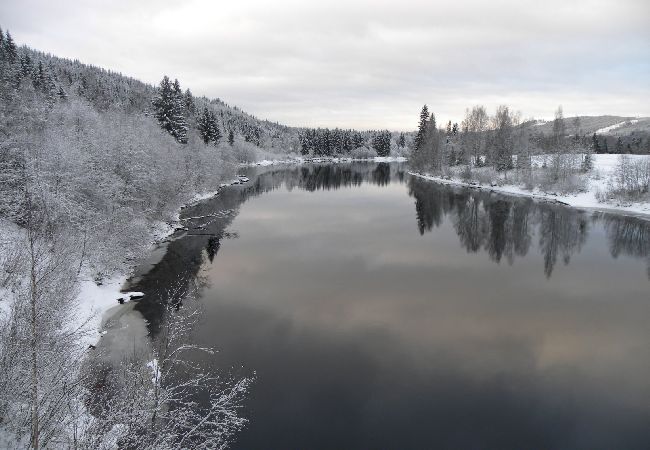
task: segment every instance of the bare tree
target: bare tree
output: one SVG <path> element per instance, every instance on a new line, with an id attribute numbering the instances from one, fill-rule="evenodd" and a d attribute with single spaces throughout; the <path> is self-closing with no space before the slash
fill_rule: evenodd
<path id="1" fill-rule="evenodd" d="M 95 414 L 97 418 L 84 436 L 84 445 L 96 446 L 105 441 L 115 441 L 120 448 L 155 449 L 173 449 L 182 448 L 205 449 L 224 449 L 234 436 L 246 423 L 246 419 L 239 415 L 240 404 L 252 381 L 250 377 L 235 378 L 218 374 L 200 361 L 200 355 L 214 355 L 216 351 L 192 343 L 190 338 L 192 330 L 202 313 L 194 296 L 195 287 L 188 288 L 179 282 L 170 288 L 167 294 L 164 320 L 154 341 L 151 354 L 133 354 L 123 360 L 119 367 L 113 369 L 106 388 L 99 397 Z"/>
<path id="2" fill-rule="evenodd" d="M 485 135 L 489 119 L 486 111 L 484 107 L 480 105 L 476 105 L 471 110 L 467 109 L 465 118 L 463 122 L 463 129 L 465 130 L 466 136 L 467 146 L 473 158 L 472 164 L 476 166 L 481 166 L 481 161 L 480 159 L 481 153 L 485 151 L 486 136 Z"/>
<path id="3" fill-rule="evenodd" d="M 513 133 L 513 119 L 510 111 L 508 107 L 504 105 L 500 105 L 497 109 L 495 115 L 492 119 L 492 125 L 494 132 L 492 143 L 492 164 L 497 171 L 507 171 L 513 167 L 512 157 L 514 148 Z"/>

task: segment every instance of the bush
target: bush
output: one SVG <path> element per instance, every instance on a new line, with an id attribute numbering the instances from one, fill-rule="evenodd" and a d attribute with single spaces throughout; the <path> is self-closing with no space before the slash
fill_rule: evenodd
<path id="1" fill-rule="evenodd" d="M 620 155 L 618 164 L 609 183 L 608 191 L 605 195 L 606 197 L 627 200 L 641 200 L 649 197 L 650 185 L 650 158 L 637 158 L 633 159 L 626 155 Z"/>
<path id="2" fill-rule="evenodd" d="M 460 178 L 461 176 L 462 181 L 467 183 L 471 181 L 472 177 L 472 172 L 471 168 L 469 164 L 468 164 L 463 167 L 463 168 L 460 173 Z"/>

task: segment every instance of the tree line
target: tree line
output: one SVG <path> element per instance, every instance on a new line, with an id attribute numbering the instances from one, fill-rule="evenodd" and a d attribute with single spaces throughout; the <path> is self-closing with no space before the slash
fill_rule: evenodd
<path id="1" fill-rule="evenodd" d="M 377 156 L 389 156 L 393 148 L 399 152 L 406 148 L 406 138 L 403 132 L 395 136 L 388 130 L 362 132 L 350 129 L 336 129 L 323 128 L 301 130 L 299 137 L 302 155 L 325 156 L 347 156 L 357 149 L 364 148 L 373 149 Z"/>

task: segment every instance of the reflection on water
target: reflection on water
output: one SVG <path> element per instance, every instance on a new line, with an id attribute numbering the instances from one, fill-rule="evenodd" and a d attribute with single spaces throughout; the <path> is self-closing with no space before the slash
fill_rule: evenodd
<path id="1" fill-rule="evenodd" d="M 444 217 L 449 215 L 463 247 L 470 252 L 486 251 L 493 261 L 500 262 L 504 256 L 511 265 L 517 256 L 525 256 L 529 251 L 533 242 L 533 235 L 538 234 L 537 245 L 544 258 L 544 273 L 550 278 L 559 255 L 564 263 L 568 264 L 572 254 L 579 252 L 588 235 L 588 222 L 585 215 L 573 209 L 549 204 L 537 203 L 529 198 L 506 198 L 488 193 L 464 189 L 456 190 L 442 185 L 426 182 L 412 178 L 409 184 L 409 194 L 416 199 L 416 214 L 419 230 L 421 234 L 440 225 Z"/>
<path id="2" fill-rule="evenodd" d="M 258 377 L 245 410 L 251 422 L 233 447 L 244 449 L 289 448 L 494 448 L 633 449 L 650 448 L 650 337 L 647 269 L 650 265 L 650 227 L 647 221 L 604 214 L 588 214 L 553 204 L 430 183 L 406 175 L 403 164 L 355 164 L 249 169 L 250 184 L 225 189 L 219 196 L 183 211 L 189 231 L 168 243 L 165 255 L 149 272 L 133 280 L 134 287 L 148 294 L 138 306 L 148 320 L 151 333 L 156 333 L 166 286 L 179 279 L 200 285 L 205 318 L 193 339 L 221 349 L 212 363 L 225 370 L 256 371 Z"/>
<path id="3" fill-rule="evenodd" d="M 647 220 L 607 214 L 596 214 L 590 218 L 584 212 L 552 203 L 535 201 L 525 197 L 508 197 L 479 190 L 455 188 L 411 178 L 409 182 L 409 195 L 416 199 L 416 217 L 420 234 L 431 231 L 440 225 L 445 217 L 449 215 L 463 247 L 469 252 L 485 251 L 497 264 L 505 256 L 509 264 L 513 263 L 516 256 L 525 256 L 530 250 L 534 234 L 538 236 L 537 245 L 544 258 L 544 272 L 547 277 L 551 276 L 559 257 L 565 265 L 569 263 L 572 255 L 579 252 L 587 238 L 590 220 L 604 223 L 613 257 L 624 254 L 647 260 L 650 275 L 650 227 Z"/>

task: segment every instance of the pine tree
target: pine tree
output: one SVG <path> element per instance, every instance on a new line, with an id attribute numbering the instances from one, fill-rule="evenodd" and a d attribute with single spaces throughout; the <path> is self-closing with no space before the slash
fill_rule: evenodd
<path id="1" fill-rule="evenodd" d="M 4 60 L 4 53 L 5 39 L 2 28 L 0 26 L 0 61 Z"/>
<path id="2" fill-rule="evenodd" d="M 154 116 L 158 121 L 162 128 L 171 134 L 180 143 L 187 143 L 187 124 L 183 112 L 183 107 L 182 94 L 180 90 L 180 86 L 177 80 L 172 84 L 167 76 L 164 76 L 160 84 L 156 97 L 151 101 L 154 108 Z"/>
<path id="3" fill-rule="evenodd" d="M 414 143 L 414 150 L 415 152 L 419 151 L 424 141 L 427 128 L 427 124 L 429 117 L 429 113 L 427 105 L 425 104 L 422 109 L 420 114 L 420 118 L 417 135 L 416 135 Z"/>
<path id="4" fill-rule="evenodd" d="M 404 133 L 400 133 L 400 135 L 397 141 L 397 146 L 401 148 L 403 148 L 406 146 L 406 142 Z"/>
<path id="5" fill-rule="evenodd" d="M 229 130 L 228 137 L 228 142 L 230 146 L 233 146 L 234 144 L 234 132 L 231 130 Z"/>
<path id="6" fill-rule="evenodd" d="M 199 132 L 202 139 L 206 145 L 210 142 L 211 138 L 210 133 L 211 126 L 210 121 L 210 115 L 206 106 L 202 113 L 197 120 L 197 128 Z"/>
<path id="7" fill-rule="evenodd" d="M 600 150 L 599 140 L 596 133 L 594 133 L 592 137 L 592 146 L 593 152 L 597 154 L 600 153 L 601 148 Z"/>
<path id="8" fill-rule="evenodd" d="M 185 104 L 183 94 L 181 90 L 180 85 L 177 79 L 175 79 L 173 85 L 173 128 L 174 130 L 173 135 L 179 143 L 187 144 L 187 136 L 188 126 L 184 114 Z"/>
<path id="9" fill-rule="evenodd" d="M 356 148 L 363 147 L 365 142 L 363 137 L 361 133 L 357 131 L 356 130 L 353 134 L 353 148 Z"/>
<path id="10" fill-rule="evenodd" d="M 12 37 L 7 30 L 6 35 L 4 41 L 4 45 L 3 47 L 4 51 L 4 55 L 9 62 L 12 63 L 16 60 L 18 54 L 16 45 Z"/>
<path id="11" fill-rule="evenodd" d="M 31 77 L 34 71 L 32 61 L 29 55 L 24 55 L 20 60 L 20 75 L 22 78 Z"/>
<path id="12" fill-rule="evenodd" d="M 216 146 L 221 136 L 221 132 L 220 132 L 215 114 L 206 107 L 205 107 L 201 115 L 197 120 L 197 128 L 203 140 L 206 145 L 212 143 Z"/>
<path id="13" fill-rule="evenodd" d="M 210 134 L 210 139 L 212 143 L 216 146 L 222 136 L 220 131 L 216 117 L 213 111 L 209 111 Z"/>
<path id="14" fill-rule="evenodd" d="M 168 77 L 164 76 L 158 89 L 158 94 L 152 101 L 152 105 L 154 109 L 154 116 L 158 121 L 162 128 L 171 134 L 173 129 L 171 117 L 173 113 L 173 93 L 171 84 Z"/>
<path id="15" fill-rule="evenodd" d="M 618 138 L 615 145 L 615 152 L 616 154 L 620 154 L 624 153 L 623 150 L 623 144 L 620 136 Z"/>
<path id="16" fill-rule="evenodd" d="M 186 114 L 190 117 L 194 116 L 196 113 L 196 106 L 194 101 L 193 96 L 189 88 L 185 90 L 184 97 L 184 105 Z"/>
<path id="17" fill-rule="evenodd" d="M 377 155 L 382 157 L 389 156 L 390 152 L 391 137 L 391 133 L 387 130 L 378 133 L 373 137 L 372 142 L 372 147 L 377 151 Z"/>

